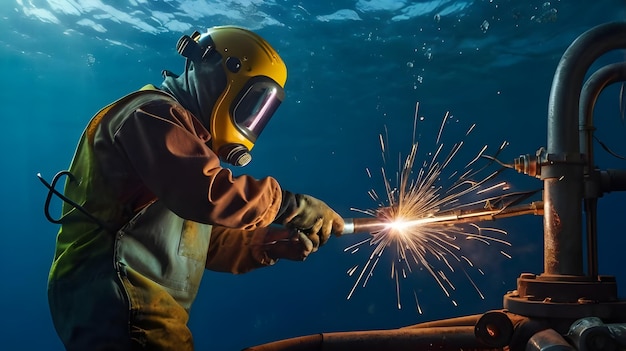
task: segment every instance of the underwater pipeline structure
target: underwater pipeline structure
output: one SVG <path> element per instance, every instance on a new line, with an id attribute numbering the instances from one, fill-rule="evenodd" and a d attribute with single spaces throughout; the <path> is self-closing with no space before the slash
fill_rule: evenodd
<path id="1" fill-rule="evenodd" d="M 515 160 L 514 167 L 520 172 L 543 180 L 544 272 L 540 274 L 522 273 L 517 280 L 517 289 L 504 295 L 503 309 L 475 315 L 423 323 L 398 329 L 366 331 L 323 333 L 278 341 L 248 348 L 247 351 L 344 350 L 390 351 L 395 350 L 529 350 L 569 350 L 612 351 L 626 348 L 626 301 L 618 299 L 616 277 L 599 275 L 597 259 L 597 201 L 604 193 L 626 190 L 626 170 L 600 170 L 594 166 L 593 149 L 593 107 L 604 87 L 616 82 L 626 81 L 626 62 L 613 64 L 600 68 L 585 81 L 588 70 L 599 57 L 612 50 L 626 49 L 626 23 L 607 23 L 591 29 L 579 36 L 563 54 L 554 76 L 549 100 L 547 148 L 540 148 L 534 155 L 523 155 Z M 356 223 L 362 227 L 374 223 Z M 585 227 L 583 236 L 583 211 Z"/>

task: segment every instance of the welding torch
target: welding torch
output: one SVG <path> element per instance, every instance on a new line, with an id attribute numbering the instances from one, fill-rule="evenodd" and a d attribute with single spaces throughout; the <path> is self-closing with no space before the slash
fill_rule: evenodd
<path id="1" fill-rule="evenodd" d="M 432 224 L 443 225 L 451 225 L 471 222 L 492 221 L 503 218 L 530 214 L 535 215 L 543 215 L 543 201 L 536 201 L 531 203 L 527 204 L 506 207 L 502 209 L 486 209 L 482 208 L 478 209 L 453 211 L 432 216 L 428 216 L 408 221 L 412 225 L 428 225 Z M 387 228 L 393 223 L 388 220 L 375 217 L 366 217 L 364 218 L 344 218 L 345 225 L 342 234 L 367 233 L 371 233 L 381 231 Z"/>

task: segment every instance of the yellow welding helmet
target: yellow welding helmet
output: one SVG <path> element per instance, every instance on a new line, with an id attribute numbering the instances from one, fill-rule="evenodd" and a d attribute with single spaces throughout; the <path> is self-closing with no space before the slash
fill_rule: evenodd
<path id="1" fill-rule="evenodd" d="M 264 128 L 284 98 L 284 89 L 287 73 L 286 66 L 276 51 L 260 36 L 248 30 L 233 26 L 220 26 L 208 29 L 205 33 L 194 33 L 191 37 L 185 36 L 178 42 L 178 51 L 185 56 L 198 60 L 207 59 L 215 54 L 221 55 L 220 64 L 226 76 L 225 89 L 217 99 L 212 111 L 209 128 L 212 135 L 212 149 L 226 162 L 243 167 L 251 160 L 250 151 Z"/>

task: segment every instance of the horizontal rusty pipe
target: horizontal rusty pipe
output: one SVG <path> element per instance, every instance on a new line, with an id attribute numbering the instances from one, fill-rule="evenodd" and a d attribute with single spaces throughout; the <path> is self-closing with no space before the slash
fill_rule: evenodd
<path id="1" fill-rule="evenodd" d="M 401 328 L 424 328 L 441 327 L 464 326 L 474 326 L 482 316 L 482 314 L 476 314 L 474 315 L 464 316 L 432 321 L 424 322 L 416 324 L 403 327 Z"/>
<path id="2" fill-rule="evenodd" d="M 410 350 L 435 350 L 442 351 L 449 350 L 470 349 L 478 350 L 490 348 L 475 338 L 473 326 L 451 326 L 449 327 L 415 328 L 405 328 L 401 329 L 345 332 L 323 333 L 282 340 L 244 349 L 246 351 L 312 351 L 316 350 L 331 351 L 355 350 L 364 351 L 384 351 L 395 350 L 399 351 Z"/>

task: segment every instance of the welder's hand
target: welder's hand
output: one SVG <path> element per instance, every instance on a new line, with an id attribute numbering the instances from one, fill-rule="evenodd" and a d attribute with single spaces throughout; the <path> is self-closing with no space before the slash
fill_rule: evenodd
<path id="1" fill-rule="evenodd" d="M 296 229 L 306 234 L 313 244 L 313 251 L 316 251 L 319 246 L 325 244 L 329 238 L 331 234 L 341 235 L 344 225 L 344 220 L 324 202 L 309 195 L 295 194 L 295 207 L 291 213 L 285 218 L 284 223 L 288 228 Z"/>
<path id="2" fill-rule="evenodd" d="M 296 261 L 304 261 L 313 250 L 313 243 L 303 232 L 295 230 L 290 230 L 284 227 L 270 227 L 267 231 L 263 245 L 267 255 L 271 260 L 286 259 Z"/>

